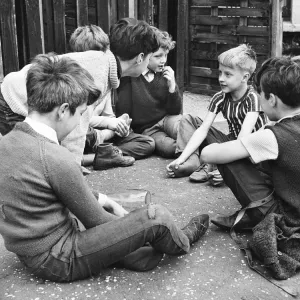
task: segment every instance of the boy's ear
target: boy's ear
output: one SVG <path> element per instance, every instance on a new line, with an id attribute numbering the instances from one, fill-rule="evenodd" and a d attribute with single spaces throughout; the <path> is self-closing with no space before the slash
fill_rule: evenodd
<path id="1" fill-rule="evenodd" d="M 66 112 L 69 108 L 69 104 L 68 103 L 64 103 L 59 107 L 57 112 L 59 121 L 61 121 L 64 117 L 66 113 Z"/>
<path id="2" fill-rule="evenodd" d="M 243 77 L 243 81 L 245 82 L 249 82 L 247 81 L 249 80 L 251 75 L 249 74 L 251 73 L 245 72 Z"/>
<path id="3" fill-rule="evenodd" d="M 270 96 L 268 100 L 270 105 L 273 107 L 276 107 L 277 106 L 278 98 L 278 97 L 271 93 L 270 92 Z"/>
<path id="4" fill-rule="evenodd" d="M 136 62 L 137 64 L 141 64 L 143 62 L 144 58 L 144 53 L 141 53 L 137 55 L 136 58 Z"/>

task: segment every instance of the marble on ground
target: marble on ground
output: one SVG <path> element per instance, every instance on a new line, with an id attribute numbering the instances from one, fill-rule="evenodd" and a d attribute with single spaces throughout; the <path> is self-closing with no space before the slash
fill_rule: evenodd
<path id="1" fill-rule="evenodd" d="M 163 300 L 200 300 L 280 300 L 293 298 L 267 281 L 248 267 L 244 256 L 227 232 L 221 231 L 212 224 L 208 231 L 202 239 L 192 247 L 188 254 L 177 257 L 165 257 L 158 267 L 149 272 L 141 273 L 121 269 L 111 268 L 101 272 L 97 277 L 71 283 L 60 284 L 42 280 L 35 277 L 24 268 L 13 253 L 8 252 L 5 248 L 2 238 L 0 238 L 0 300 L 8 299 L 25 300 L 29 299 L 36 300 L 61 299 L 78 300 L 94 299 L 109 300 L 146 300 L 150 299 Z M 87 178 L 91 187 L 106 193 L 122 192 L 126 189 L 145 189 L 150 191 L 153 201 L 164 205 L 171 211 L 179 227 L 183 226 L 196 214 L 207 213 L 211 216 L 217 213 L 230 214 L 237 210 L 239 206 L 230 190 L 225 186 L 215 188 L 206 183 L 202 184 L 194 184 L 189 182 L 187 178 L 170 179 L 166 177 L 165 167 L 170 160 L 153 156 L 147 159 L 138 161 L 131 167 L 111 169 L 106 171 L 94 171 Z M 202 118 L 210 97 L 185 93 L 184 106 L 184 112 L 198 113 Z M 300 278 L 298 274 L 286 283 L 297 287 Z M 224 129 L 226 124 L 220 117 L 216 125 Z"/>

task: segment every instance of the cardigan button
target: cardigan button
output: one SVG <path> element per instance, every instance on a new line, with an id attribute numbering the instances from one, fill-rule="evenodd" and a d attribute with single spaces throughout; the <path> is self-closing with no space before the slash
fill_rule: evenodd
<path id="1" fill-rule="evenodd" d="M 281 251 L 278 251 L 278 255 L 281 256 L 283 255 Z"/>

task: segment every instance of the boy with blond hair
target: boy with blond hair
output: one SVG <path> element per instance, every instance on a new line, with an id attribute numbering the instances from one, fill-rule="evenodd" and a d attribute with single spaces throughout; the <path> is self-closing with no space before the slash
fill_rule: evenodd
<path id="1" fill-rule="evenodd" d="M 197 182 L 204 182 L 213 177 L 211 181 L 214 185 L 218 185 L 222 182 L 222 178 L 217 170 L 213 171 L 213 166 L 204 164 L 200 165 L 199 154 L 205 145 L 210 144 L 211 140 L 222 142 L 237 139 L 261 128 L 266 122 L 266 117 L 262 111 L 258 101 L 258 97 L 252 86 L 248 86 L 248 82 L 256 67 L 256 53 L 248 46 L 244 44 L 231 49 L 219 55 L 218 59 L 219 63 L 219 80 L 221 91 L 215 94 L 212 98 L 208 108 L 208 112 L 203 121 L 198 117 L 193 116 L 189 114 L 184 115 L 180 124 L 177 141 L 177 153 L 181 155 L 167 166 L 167 172 L 170 177 L 182 177 L 191 175 L 189 180 Z M 227 121 L 229 128 L 229 134 L 227 135 L 216 129 L 212 125 L 216 117 L 220 111 Z"/>
<path id="2" fill-rule="evenodd" d="M 181 118 L 182 104 L 182 98 L 175 80 L 175 75 L 173 69 L 169 66 L 165 66 L 169 51 L 175 48 L 175 42 L 168 33 L 153 27 L 155 31 L 159 44 L 159 48 L 151 57 L 148 65 L 148 69 L 136 78 L 127 78 L 121 79 L 120 87 L 118 89 L 118 100 L 116 104 L 116 112 L 117 116 L 127 113 L 132 120 L 131 126 L 134 132 L 143 134 L 153 138 L 155 142 L 155 150 L 158 155 L 169 158 L 175 156 L 176 143 L 178 127 Z"/>

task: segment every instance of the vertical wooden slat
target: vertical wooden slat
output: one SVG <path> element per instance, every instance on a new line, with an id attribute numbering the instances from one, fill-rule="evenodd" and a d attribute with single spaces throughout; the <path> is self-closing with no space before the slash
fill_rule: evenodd
<path id="1" fill-rule="evenodd" d="M 239 20 L 239 25 L 242 26 L 247 26 L 248 24 L 247 17 L 240 17 Z M 244 36 L 239 36 L 239 42 L 240 44 L 245 43 L 247 43 L 247 38 Z M 248 0 L 241 0 L 240 7 L 248 7 Z"/>
<path id="2" fill-rule="evenodd" d="M 158 11 L 158 28 L 165 31 L 168 31 L 168 0 L 159 0 L 158 3 L 159 6 Z"/>
<path id="3" fill-rule="evenodd" d="M 65 0 L 53 0 L 53 6 L 54 26 L 54 38 L 55 36 L 54 45 L 54 51 L 59 54 L 67 52 L 66 51 L 66 39 L 65 18 Z"/>
<path id="4" fill-rule="evenodd" d="M 44 42 L 42 32 L 43 29 L 41 27 L 42 21 L 40 13 L 40 8 L 41 2 L 38 0 L 27 0 L 25 1 L 26 7 L 26 18 L 27 28 L 28 32 L 27 33 L 29 49 L 29 53 L 28 53 L 30 58 L 34 57 L 35 55 L 43 53 L 44 46 Z"/>
<path id="5" fill-rule="evenodd" d="M 129 14 L 128 16 L 132 18 L 136 18 L 137 20 L 138 16 L 138 0 L 128 0 L 129 8 Z"/>
<path id="6" fill-rule="evenodd" d="M 43 13 L 44 33 L 44 37 L 45 51 L 46 53 L 55 50 L 53 49 L 54 45 L 54 29 L 53 10 L 53 1 L 51 0 L 43 0 L 42 4 L 43 8 Z"/>
<path id="7" fill-rule="evenodd" d="M 15 16 L 15 12 L 14 8 L 15 2 L 14 0 L 8 1 L 0 1 L 0 31 L 2 52 L 3 64 L 3 68 L 4 76 L 10 72 L 15 71 L 19 69 L 19 62 L 18 58 L 16 32 Z"/>
<path id="8" fill-rule="evenodd" d="M 88 24 L 88 1 L 86 0 L 76 0 L 76 12 L 77 22 L 77 26 L 83 26 Z"/>
<path id="9" fill-rule="evenodd" d="M 282 14 L 282 10 L 283 2 L 282 0 L 278 0 L 274 1 L 270 0 L 271 1 L 272 13 L 270 14 L 271 20 L 271 56 L 281 56 L 282 54 L 283 29 Z"/>
<path id="10" fill-rule="evenodd" d="M 150 24 L 151 25 L 153 25 L 153 0 L 140 0 L 139 2 L 138 15 L 138 19 L 143 20 Z"/>
<path id="11" fill-rule="evenodd" d="M 111 24 L 110 14 L 111 6 L 111 1 L 109 0 L 96 0 L 96 9 L 97 21 L 97 25 L 101 27 L 104 31 L 104 32 L 109 33 L 109 31 Z"/>
<path id="12" fill-rule="evenodd" d="M 129 0 L 118 0 L 118 19 L 120 19 L 124 18 L 129 17 Z"/>
<path id="13" fill-rule="evenodd" d="M 187 54 L 188 32 L 188 8 L 189 0 L 182 0 L 178 2 L 177 30 L 177 34 L 176 59 L 176 80 L 179 87 L 182 92 L 185 82 L 185 76 L 189 76 L 183 71 L 188 68 L 187 62 L 188 58 Z"/>

